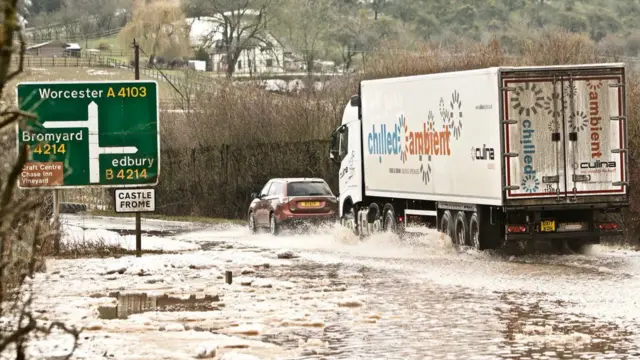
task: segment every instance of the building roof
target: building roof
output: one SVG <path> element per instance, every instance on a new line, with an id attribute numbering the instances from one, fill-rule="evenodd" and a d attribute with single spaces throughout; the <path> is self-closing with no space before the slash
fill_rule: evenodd
<path id="1" fill-rule="evenodd" d="M 49 45 L 51 45 L 63 47 L 67 50 L 81 50 L 81 46 L 77 43 L 69 43 L 63 42 L 59 40 L 52 40 L 50 41 L 49 41 L 37 44 L 27 47 L 26 51 L 27 50 L 36 49 Z"/>
<path id="2" fill-rule="evenodd" d="M 214 17 L 207 17 L 187 18 L 186 21 L 190 28 L 189 37 L 192 45 L 202 44 L 206 40 L 210 41 L 212 45 L 219 41 L 223 41 L 223 33 L 222 35 L 224 21 L 221 16 L 216 16 Z M 266 35 L 268 41 L 274 44 L 281 45 L 279 41 L 268 32 Z M 258 44 L 252 43 L 253 46 L 259 46 Z"/>

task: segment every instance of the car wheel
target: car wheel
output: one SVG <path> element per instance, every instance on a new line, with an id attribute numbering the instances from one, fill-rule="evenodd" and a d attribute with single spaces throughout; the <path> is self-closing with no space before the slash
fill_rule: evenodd
<path id="1" fill-rule="evenodd" d="M 257 231 L 256 225 L 255 222 L 255 218 L 253 212 L 250 212 L 248 218 L 248 226 L 251 233 L 256 233 Z"/>
<path id="2" fill-rule="evenodd" d="M 275 236 L 276 235 L 278 235 L 280 230 L 276 220 L 275 214 L 271 212 L 270 217 L 270 233 Z"/>

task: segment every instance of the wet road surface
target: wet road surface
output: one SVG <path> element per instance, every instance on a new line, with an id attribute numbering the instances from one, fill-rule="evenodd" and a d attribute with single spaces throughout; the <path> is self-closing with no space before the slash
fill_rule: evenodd
<path id="1" fill-rule="evenodd" d="M 513 256 L 472 252 L 457 252 L 436 236 L 428 237 L 411 246 L 385 234 L 359 243 L 329 230 L 323 235 L 283 235 L 276 237 L 265 235 L 228 235 L 225 240 L 239 248 L 254 249 L 290 249 L 302 257 L 291 268 L 262 276 L 303 284 L 312 279 L 322 278 L 331 286 L 345 286 L 357 290 L 364 302 L 368 315 L 351 311 L 335 312 L 326 317 L 324 327 L 313 328 L 283 329 L 278 333 L 261 336 L 261 340 L 296 349 L 300 341 L 318 338 L 327 343 L 328 347 L 301 352 L 300 359 L 338 358 L 343 359 L 583 359 L 640 359 L 640 253 L 612 250 L 598 246 L 591 254 L 566 256 L 546 255 Z M 222 250 L 220 243 L 207 243 L 195 233 L 190 239 L 200 241 L 210 251 Z M 360 277 L 341 278 L 342 273 L 361 274 Z"/>
<path id="2" fill-rule="evenodd" d="M 234 348 L 262 359 L 640 359 L 640 252 L 597 246 L 587 255 L 518 255 L 456 250 L 438 233 L 411 240 L 400 240 L 385 233 L 360 241 L 343 229 L 333 228 L 316 229 L 309 234 L 251 235 L 245 227 L 148 222 L 147 229 L 179 241 L 199 244 L 202 250 L 166 255 L 146 255 L 141 258 L 63 260 L 54 262 L 41 284 L 47 288 L 37 306 L 94 328 L 81 348 L 88 360 L 103 352 L 116 359 L 190 359 L 194 356 L 177 357 L 199 337 L 208 340 L 215 334 L 221 359 Z M 129 228 L 113 220 L 75 218 L 83 228 Z M 161 352 L 175 351 L 164 356 L 133 353 L 150 340 Z M 224 285 L 224 272 L 232 269 L 234 278 L 232 286 Z M 118 292 L 150 293 L 141 297 L 126 297 Z M 245 343 L 223 337 L 227 334 L 249 342 Z M 96 310 L 84 309 L 89 302 Z"/>

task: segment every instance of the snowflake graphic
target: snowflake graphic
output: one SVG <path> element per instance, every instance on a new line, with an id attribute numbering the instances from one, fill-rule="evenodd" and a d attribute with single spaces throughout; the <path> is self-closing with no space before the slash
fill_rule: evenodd
<path id="1" fill-rule="evenodd" d="M 405 145 L 402 149 L 400 154 L 401 160 L 403 164 L 407 162 L 408 145 L 409 141 L 408 140 L 408 126 L 406 122 L 406 119 L 404 115 L 400 115 L 398 122 L 399 127 L 400 131 L 404 130 L 405 136 Z"/>
<path id="2" fill-rule="evenodd" d="M 578 111 L 574 113 L 573 113 L 569 121 L 569 127 L 572 133 L 573 132 L 579 132 L 585 130 L 588 126 L 588 115 L 583 111 Z"/>
<path id="3" fill-rule="evenodd" d="M 578 93 L 576 85 L 574 84 L 570 86 L 567 84 L 565 88 L 564 86 L 563 93 L 564 94 L 567 107 L 568 107 L 568 103 L 569 99 L 573 97 L 574 98 L 576 97 Z"/>
<path id="4" fill-rule="evenodd" d="M 543 101 L 546 99 L 543 95 L 543 90 L 535 84 L 528 83 L 524 83 L 524 85 L 518 86 L 514 92 L 514 96 L 510 98 L 513 108 L 521 115 L 531 116 L 531 113 L 536 114 L 538 113 L 538 109 L 543 109 Z"/>
<path id="5" fill-rule="evenodd" d="M 540 188 L 540 180 L 536 177 L 533 175 L 527 175 L 521 180 L 521 185 L 524 191 L 530 193 L 538 192 Z"/>
<path id="6" fill-rule="evenodd" d="M 431 160 L 431 156 L 428 156 L 428 162 L 425 164 L 421 164 L 420 169 L 420 171 L 422 175 L 422 179 L 425 185 L 426 185 L 430 182 L 432 169 L 430 162 Z"/>
<path id="7" fill-rule="evenodd" d="M 444 98 L 441 98 L 439 104 L 439 111 L 440 115 L 443 125 L 442 124 L 443 129 L 451 128 L 450 127 L 451 115 L 451 112 L 447 109 Z"/>
<path id="8" fill-rule="evenodd" d="M 559 122 L 557 119 L 553 119 L 549 121 L 548 126 L 549 131 L 553 133 L 559 132 Z"/>
<path id="9" fill-rule="evenodd" d="M 435 130 L 435 117 L 432 111 L 430 110 L 428 113 L 427 120 L 428 130 L 431 131 Z"/>
<path id="10" fill-rule="evenodd" d="M 450 114 L 450 122 L 449 127 L 453 130 L 453 134 L 456 139 L 460 138 L 462 127 L 462 119 L 463 115 L 462 110 L 462 103 L 460 99 L 460 93 L 455 90 L 452 95 L 452 99 L 449 105 L 451 109 Z"/>
<path id="11" fill-rule="evenodd" d="M 598 89 L 602 88 L 603 84 L 601 80 L 596 81 L 598 82 L 592 82 L 590 79 L 587 83 L 587 87 L 588 86 L 590 90 L 595 91 L 600 90 Z"/>

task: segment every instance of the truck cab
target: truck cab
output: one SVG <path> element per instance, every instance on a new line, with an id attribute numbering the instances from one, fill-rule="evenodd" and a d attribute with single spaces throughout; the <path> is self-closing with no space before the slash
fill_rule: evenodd
<path id="1" fill-rule="evenodd" d="M 343 114 L 341 125 L 331 134 L 330 143 L 330 151 L 329 156 L 332 161 L 339 165 L 339 217 L 343 220 L 343 225 L 352 227 L 356 226 L 352 222 L 355 218 L 353 211 L 354 204 L 360 203 L 363 199 L 363 190 L 361 140 L 362 131 L 358 105 L 359 98 L 357 95 L 352 97 L 350 102 L 346 105 Z"/>

